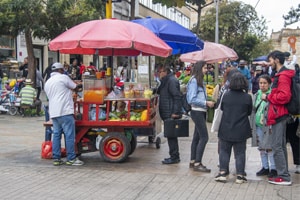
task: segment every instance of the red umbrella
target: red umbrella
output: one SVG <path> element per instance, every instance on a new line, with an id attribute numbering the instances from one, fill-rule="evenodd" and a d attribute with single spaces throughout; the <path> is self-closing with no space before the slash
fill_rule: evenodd
<path id="1" fill-rule="evenodd" d="M 153 33 L 149 30 L 141 25 L 132 22 L 114 19 L 105 19 L 103 20 L 95 20 L 82 23 L 71 28 L 52 40 L 49 45 L 50 50 L 55 51 L 59 50 L 60 53 L 73 54 L 97 54 L 107 56 L 126 56 L 151 55 L 166 57 L 172 54 L 172 48 L 170 47 Z"/>
<path id="2" fill-rule="evenodd" d="M 207 62 L 208 63 L 212 63 L 222 61 L 230 60 L 234 60 L 238 59 L 238 56 L 234 50 L 224 45 L 216 43 L 210 42 L 204 42 L 204 46 L 203 50 L 191 52 L 189 53 L 183 54 L 180 56 L 180 60 L 184 62 L 189 62 L 194 63 L 198 61 L 203 60 Z"/>

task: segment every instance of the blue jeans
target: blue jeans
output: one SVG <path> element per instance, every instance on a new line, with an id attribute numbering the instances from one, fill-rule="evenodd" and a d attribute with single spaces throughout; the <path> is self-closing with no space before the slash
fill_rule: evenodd
<path id="1" fill-rule="evenodd" d="M 191 160 L 195 160 L 196 163 L 202 163 L 202 159 L 206 145 L 208 141 L 208 133 L 206 125 L 206 112 L 192 110 L 191 113 L 191 117 L 195 125 L 194 133 L 191 146 Z"/>
<path id="2" fill-rule="evenodd" d="M 76 158 L 75 149 L 75 120 L 73 114 L 70 115 L 67 115 L 59 117 L 52 118 L 53 124 L 53 147 L 52 151 L 53 155 L 53 159 L 60 159 L 61 157 L 61 137 L 64 132 L 67 156 L 67 160 L 72 160 Z"/>
<path id="3" fill-rule="evenodd" d="M 45 141 L 51 141 L 51 139 L 53 131 L 51 127 L 50 126 L 46 126 L 45 131 Z M 50 120 L 49 111 L 49 106 L 44 105 L 45 119 L 46 122 Z"/>
<path id="4" fill-rule="evenodd" d="M 259 149 L 261 158 L 262 166 L 263 168 L 268 169 L 276 169 L 275 165 L 274 156 L 274 152 L 271 150 L 269 151 L 265 149 L 261 150 L 260 151 Z M 264 134 L 262 128 L 257 126 L 256 126 L 256 132 L 258 137 L 258 141 L 263 141 Z"/>
<path id="5" fill-rule="evenodd" d="M 229 164 L 231 155 L 232 147 L 233 149 L 235 158 L 236 172 L 237 175 L 246 175 L 245 171 L 246 151 L 246 139 L 245 141 L 237 142 L 232 142 L 224 140 L 223 140 L 219 138 L 220 144 L 220 150 L 219 159 L 220 167 L 220 171 L 224 171 L 227 173 L 229 173 Z"/>

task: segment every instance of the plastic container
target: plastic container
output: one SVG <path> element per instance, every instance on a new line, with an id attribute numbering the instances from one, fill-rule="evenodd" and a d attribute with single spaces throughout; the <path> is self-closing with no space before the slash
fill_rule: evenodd
<path id="1" fill-rule="evenodd" d="M 107 92 L 106 87 L 106 83 L 105 79 L 84 79 L 83 84 L 84 91 L 83 92 L 83 101 L 85 102 L 98 103 L 103 104 L 104 100 L 105 95 L 106 97 Z"/>

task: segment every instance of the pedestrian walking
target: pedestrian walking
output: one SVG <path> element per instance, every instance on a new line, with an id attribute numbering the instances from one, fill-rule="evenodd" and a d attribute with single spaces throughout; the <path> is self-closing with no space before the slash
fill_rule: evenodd
<path id="1" fill-rule="evenodd" d="M 193 138 L 191 146 L 191 153 L 190 168 L 194 168 L 194 171 L 205 172 L 209 173 L 212 169 L 208 169 L 202 162 L 202 159 L 206 145 L 208 141 L 208 131 L 206 125 L 206 116 L 207 108 L 210 107 L 210 108 L 214 107 L 214 101 L 208 101 L 207 98 L 206 87 L 203 79 L 208 70 L 207 65 L 205 61 L 200 61 L 195 64 L 192 72 L 192 76 L 187 86 L 187 101 L 191 106 L 191 117 L 195 125 Z"/>
<path id="2" fill-rule="evenodd" d="M 164 121 L 171 119 L 181 118 L 182 112 L 182 96 L 180 92 L 179 82 L 171 71 L 169 67 L 161 65 L 158 69 L 159 70 L 160 84 L 158 88 L 158 94 L 160 95 L 159 100 L 159 112 L 162 119 Z M 169 153 L 170 157 L 165 159 L 161 162 L 164 164 L 174 164 L 180 162 L 180 158 L 178 142 L 178 137 L 167 137 L 168 144 L 169 148 Z M 165 135 L 173 135 L 171 133 Z"/>
<path id="3" fill-rule="evenodd" d="M 219 174 L 215 177 L 215 181 L 222 182 L 226 182 L 229 174 L 229 165 L 231 154 L 233 148 L 235 158 L 236 172 L 236 183 L 240 184 L 246 182 L 247 182 L 245 170 L 246 150 L 246 143 L 247 139 L 251 137 L 251 129 L 249 120 L 248 116 L 251 115 L 252 109 L 252 97 L 247 93 L 248 87 L 248 82 L 242 73 L 234 73 L 231 78 L 229 86 L 229 91 L 224 94 L 221 101 L 221 109 L 223 113 L 218 134 L 220 145 L 219 161 L 220 165 L 220 169 Z"/>
<path id="4" fill-rule="evenodd" d="M 286 142 L 286 126 L 288 115 L 289 114 L 286 105 L 291 99 L 291 79 L 294 75 L 295 71 L 287 69 L 283 64 L 285 59 L 284 53 L 277 51 L 272 51 L 268 56 L 269 62 L 275 72 L 271 91 L 269 95 L 262 94 L 261 99 L 269 102 L 269 107 L 267 117 L 267 125 L 271 127 L 271 147 L 274 152 L 274 159 L 277 171 L 278 177 L 269 178 L 269 183 L 280 185 L 290 185 L 292 184 L 290 175 L 288 171 L 287 155 Z"/>
<path id="5" fill-rule="evenodd" d="M 72 94 L 73 90 L 77 88 L 76 84 L 66 75 L 64 73 L 64 66 L 60 63 L 54 63 L 52 66 L 52 71 L 51 76 L 45 84 L 45 91 L 47 96 L 49 100 L 49 115 L 52 120 L 53 124 L 53 158 L 54 160 L 53 165 L 58 166 L 65 163 L 61 160 L 61 137 L 63 132 L 65 137 L 65 142 L 67 154 L 67 158 L 66 165 L 83 165 L 84 163 L 76 157 L 75 150 L 75 129 L 74 108 L 74 104 Z"/>

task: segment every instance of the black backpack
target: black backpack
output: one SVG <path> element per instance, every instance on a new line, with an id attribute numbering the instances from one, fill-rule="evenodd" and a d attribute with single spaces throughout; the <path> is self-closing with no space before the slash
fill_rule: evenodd
<path id="1" fill-rule="evenodd" d="M 299 72 L 296 71 L 295 75 L 292 77 L 291 90 L 292 96 L 290 101 L 286 106 L 290 114 L 295 115 L 299 115 L 300 113 L 300 83 Z"/>

